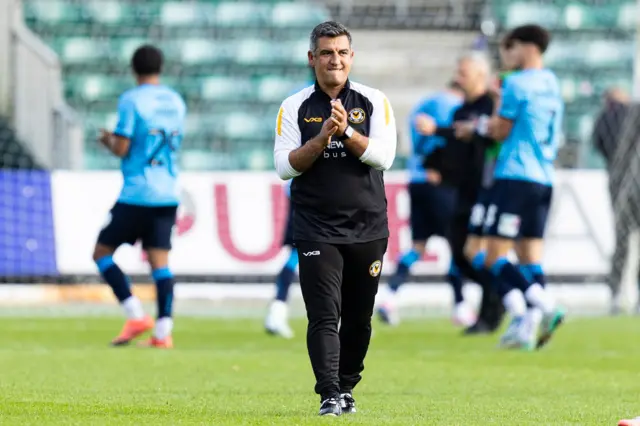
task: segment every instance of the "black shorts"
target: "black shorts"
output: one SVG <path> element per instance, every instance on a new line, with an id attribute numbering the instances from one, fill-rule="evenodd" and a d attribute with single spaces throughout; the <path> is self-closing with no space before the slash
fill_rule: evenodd
<path id="1" fill-rule="evenodd" d="M 543 238 L 551 203 L 553 190 L 551 186 L 543 185 L 538 183 L 520 180 L 499 179 L 495 181 L 490 193 L 490 204 L 487 209 L 484 226 L 485 235 L 511 239 L 522 238 L 538 239 Z"/>
<path id="2" fill-rule="evenodd" d="M 452 218 L 455 212 L 458 195 L 457 189 L 443 185 L 433 185 L 429 183 L 410 183 L 408 188 L 409 192 L 411 208 L 411 215 L 410 220 L 413 241 L 425 241 L 435 235 L 444 237 L 447 235 Z"/>
<path id="3" fill-rule="evenodd" d="M 144 249 L 171 249 L 171 237 L 173 228 L 176 222 L 177 206 L 171 206 L 151 207 L 126 204 L 117 202 L 111 210 L 106 224 L 102 229 L 98 237 L 98 243 L 107 246 L 116 248 L 123 244 L 133 245 L 140 239 Z"/>
<path id="4" fill-rule="evenodd" d="M 470 214 L 469 221 L 468 234 L 475 236 L 484 236 L 484 225 L 486 213 L 491 199 L 491 193 L 490 189 L 482 188 L 479 193 L 476 202 L 473 206 Z"/>

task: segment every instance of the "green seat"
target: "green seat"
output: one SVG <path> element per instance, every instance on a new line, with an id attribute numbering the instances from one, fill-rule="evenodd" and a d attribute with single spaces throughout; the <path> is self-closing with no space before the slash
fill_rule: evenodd
<path id="1" fill-rule="evenodd" d="M 175 26 L 182 26 L 186 27 L 195 25 L 198 26 L 205 25 L 213 14 L 213 7 L 210 5 L 202 4 L 195 2 L 167 2 L 162 5 L 160 13 L 160 24 L 170 27 Z"/>
<path id="2" fill-rule="evenodd" d="M 126 38 L 112 39 L 110 53 L 114 60 L 118 61 L 123 64 L 129 64 L 133 55 L 138 48 L 150 42 L 145 38 L 133 38 Z"/>
<path id="3" fill-rule="evenodd" d="M 326 9 L 307 3 L 286 3 L 282 2 L 275 5 L 272 12 L 272 22 L 274 26 L 287 28 L 300 27 L 307 29 L 316 25 L 329 19 L 330 15 Z"/>
<path id="4" fill-rule="evenodd" d="M 25 18 L 28 20 L 38 21 L 53 24 L 68 22 L 76 22 L 82 18 L 81 10 L 78 6 L 67 1 L 57 0 L 33 0 L 25 2 Z"/>
<path id="5" fill-rule="evenodd" d="M 214 21 L 217 26 L 228 27 L 256 26 L 266 22 L 265 16 L 268 10 L 263 4 L 246 2 L 225 2 L 218 4 L 215 13 Z"/>
<path id="6" fill-rule="evenodd" d="M 240 42 L 238 46 L 237 53 L 235 60 L 240 64 L 247 65 L 274 62 L 281 60 L 282 46 L 275 45 L 265 40 L 255 39 L 248 39 Z"/>
<path id="7" fill-rule="evenodd" d="M 640 8 L 635 2 L 631 2 L 620 6 L 618 13 L 618 18 L 616 23 L 618 27 L 624 29 L 633 31 L 637 30 L 638 24 L 638 17 L 640 13 Z"/>
<path id="8" fill-rule="evenodd" d="M 103 60 L 108 50 L 102 42 L 91 38 L 72 37 L 67 39 L 62 42 L 61 56 L 63 61 L 70 64 L 79 63 L 85 63 L 91 61 L 96 61 Z"/>
<path id="9" fill-rule="evenodd" d="M 190 39 L 186 39 L 180 42 L 180 51 L 182 62 L 187 65 L 192 64 L 209 64 L 218 62 L 224 58 L 224 46 L 222 46 L 218 43 L 202 38 L 194 38 Z"/>
<path id="10" fill-rule="evenodd" d="M 95 75 L 71 76 L 67 79 L 68 95 L 69 97 L 78 101 L 90 102 L 98 100 L 113 99 L 118 97 L 123 90 L 123 85 L 118 83 L 118 81 L 112 78 L 97 74 Z"/>
<path id="11" fill-rule="evenodd" d="M 585 57 L 588 64 L 595 67 L 607 67 L 612 66 L 616 67 L 624 64 L 633 62 L 635 53 L 635 48 L 632 41 L 602 40 L 590 42 L 586 52 L 581 52 Z"/>
<path id="12" fill-rule="evenodd" d="M 266 76 L 260 80 L 257 92 L 257 97 L 260 101 L 267 102 L 281 102 L 289 96 L 293 94 L 295 90 L 299 90 L 304 86 L 305 82 L 297 81 L 280 77 L 281 76 Z"/>
<path id="13" fill-rule="evenodd" d="M 234 112 L 226 116 L 223 122 L 223 130 L 226 137 L 233 139 L 251 139 L 255 140 L 256 136 L 261 134 L 261 127 L 258 116 L 251 114 L 240 112 Z"/>
<path id="14" fill-rule="evenodd" d="M 201 98 L 207 100 L 221 100 L 244 99 L 251 96 L 253 92 L 253 84 L 249 79 L 245 78 L 226 76 L 213 76 L 202 79 Z"/>
<path id="15" fill-rule="evenodd" d="M 512 28 L 521 25 L 531 23 L 535 23 L 543 25 L 550 28 L 557 28 L 559 24 L 561 13 L 558 7 L 554 5 L 525 2 L 517 2 L 510 5 L 507 10 L 505 20 L 505 27 Z"/>
<path id="16" fill-rule="evenodd" d="M 115 0 L 94 0 L 84 5 L 90 17 L 97 22 L 104 24 L 108 24 L 115 25 L 136 22 L 137 18 L 136 14 L 133 8 L 127 3 Z"/>

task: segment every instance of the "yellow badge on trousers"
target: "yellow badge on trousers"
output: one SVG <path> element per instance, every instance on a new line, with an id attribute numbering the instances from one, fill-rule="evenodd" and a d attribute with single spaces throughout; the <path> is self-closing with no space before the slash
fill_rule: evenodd
<path id="1" fill-rule="evenodd" d="M 382 263 L 380 260 L 376 260 L 371 264 L 369 268 L 369 272 L 372 277 L 376 277 L 380 274 L 381 270 Z"/>

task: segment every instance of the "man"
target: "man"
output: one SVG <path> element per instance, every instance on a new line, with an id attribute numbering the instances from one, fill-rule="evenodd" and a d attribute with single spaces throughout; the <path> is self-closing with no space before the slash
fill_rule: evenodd
<path id="1" fill-rule="evenodd" d="M 609 190 L 612 207 L 618 198 L 624 177 L 629 171 L 630 161 L 635 155 L 628 149 L 633 145 L 621 144 L 621 136 L 628 142 L 630 135 L 625 133 L 622 129 L 630 129 L 625 123 L 630 109 L 628 94 L 617 88 L 613 88 L 606 91 L 603 97 L 604 106 L 594 126 L 593 137 L 594 148 L 600 153 L 605 160 L 609 177 Z M 622 209 L 614 209 L 614 215 L 616 238 L 616 245 L 611 264 L 611 271 L 608 278 L 608 282 L 611 292 L 611 304 L 610 313 L 617 316 L 622 310 L 622 303 L 620 291 L 623 272 L 626 266 L 630 234 L 639 228 L 633 215 L 629 215 Z M 637 309 L 640 313 L 640 304 Z M 620 144 L 622 149 L 618 151 Z M 640 276 L 637 281 L 640 283 Z"/>
<path id="2" fill-rule="evenodd" d="M 293 226 L 294 242 L 300 254 L 299 274 L 302 293 L 308 316 L 307 345 L 316 381 L 315 391 L 321 396 L 320 415 L 338 415 L 356 411 L 352 391 L 360 380 L 371 335 L 371 318 L 389 233 L 383 172 L 391 167 L 396 153 L 396 134 L 395 121 L 389 101 L 380 91 L 349 81 L 348 77 L 352 63 L 351 35 L 343 25 L 330 20 L 315 27 L 311 34 L 308 59 L 316 74 L 316 83 L 285 100 L 282 105 L 277 118 L 274 155 L 277 172 L 282 179 L 292 179 L 291 200 L 294 209 Z"/>
<path id="3" fill-rule="evenodd" d="M 538 25 L 526 25 L 513 29 L 507 38 L 519 71 L 507 78 L 503 92 L 502 104 L 497 115 L 492 117 L 486 128 L 479 128 L 479 133 L 486 133 L 495 139 L 504 141 L 496 166 L 494 183 L 491 191 L 490 204 L 485 217 L 485 232 L 487 236 L 487 255 L 485 265 L 494 275 L 499 293 L 507 310 L 512 316 L 511 324 L 501 340 L 503 346 L 530 349 L 534 347 L 540 348 L 547 343 L 563 320 L 564 315 L 544 288 L 545 282 L 541 268 L 535 280 L 530 281 L 509 260 L 507 256 L 514 247 L 514 240 L 520 240 L 519 260 L 526 264 L 540 264 L 542 259 L 543 236 L 551 200 L 554 175 L 553 161 L 556 157 L 564 107 L 557 78 L 552 72 L 544 68 L 542 56 L 546 50 L 550 40 L 549 33 Z M 525 339 L 521 328 L 526 310 L 526 300 L 543 312 L 542 329 L 538 339 Z"/>
<path id="4" fill-rule="evenodd" d="M 283 242 L 283 245 L 290 248 L 290 252 L 289 257 L 276 278 L 276 296 L 270 305 L 268 314 L 265 323 L 265 330 L 270 334 L 288 339 L 292 338 L 294 334 L 288 323 L 288 308 L 287 304 L 290 286 L 294 278 L 299 261 L 297 249 L 293 245 L 293 236 L 292 221 L 293 209 L 292 204 L 290 201 L 288 215 Z M 290 198 L 291 181 L 288 181 L 285 187 L 286 195 Z"/>
<path id="5" fill-rule="evenodd" d="M 460 105 L 462 96 L 460 89 L 456 83 L 452 82 L 447 89 L 422 101 L 412 113 L 409 119 L 413 153 L 409 160 L 410 180 L 408 188 L 411 210 L 410 218 L 413 244 L 411 249 L 400 257 L 396 271 L 390 279 L 378 311 L 381 320 L 386 324 L 396 325 L 400 322 L 396 302 L 396 293 L 406 280 L 413 264 L 423 257 L 429 237 L 436 235 L 446 237 L 448 216 L 447 211 L 437 199 L 455 199 L 455 189 L 439 184 L 437 173 L 428 173 L 423 166 L 424 160 L 437 148 L 447 143 L 444 138 L 433 135 L 425 135 L 420 125 L 426 117 L 432 117 L 440 127 L 450 126 L 453 113 Z M 472 321 L 473 311 L 463 302 L 462 291 L 462 280 L 452 262 L 449 275 L 449 280 L 453 287 L 456 306 L 453 319 L 465 324 Z"/>
<path id="6" fill-rule="evenodd" d="M 482 116 L 489 116 L 493 113 L 494 102 L 488 91 L 490 66 L 486 57 L 480 53 L 474 52 L 459 58 L 456 76 L 456 80 L 464 92 L 464 103 L 455 111 L 452 119 L 453 126 L 439 127 L 431 117 L 425 117 L 423 130 L 426 135 L 436 135 L 446 138 L 446 144 L 436 148 L 425 160 L 426 172 L 437 176 L 438 186 L 454 193 L 453 200 L 443 198 L 430 200 L 436 204 L 446 219 L 444 227 L 451 250 L 453 262 L 460 270 L 461 274 L 479 283 L 488 294 L 492 291 L 492 277 L 484 271 L 476 271 L 464 255 L 464 247 L 468 230 L 468 221 L 471 208 L 476 198 L 483 168 L 483 159 L 485 150 L 493 141 L 489 138 L 478 135 L 461 139 L 460 129 L 464 122 L 473 121 Z M 487 320 L 492 330 L 498 326 L 500 319 L 499 311 L 495 306 L 490 309 L 485 307 L 486 312 L 497 312 Z"/>
<path id="7" fill-rule="evenodd" d="M 133 244 L 140 239 L 147 256 L 157 290 L 158 317 L 152 337 L 143 345 L 160 348 L 172 348 L 172 310 L 174 279 L 168 264 L 172 230 L 175 223 L 179 199 L 177 154 L 181 146 L 186 110 L 185 103 L 178 93 L 159 83 L 163 62 L 162 51 L 152 46 L 146 45 L 137 49 L 132 58 L 132 67 L 138 86 L 121 95 L 118 106 L 118 123 L 113 133 L 103 130 L 99 141 L 114 154 L 122 159 L 121 169 L 124 177 L 124 184 L 118 200 L 110 212 L 108 220 L 99 234 L 93 256 L 101 275 L 111 287 L 125 311 L 128 318 L 119 336 L 112 341 L 112 345 L 125 345 L 155 326 L 153 320 L 144 313 L 140 301 L 131 292 L 129 280 L 114 261 L 113 256 L 118 247 L 124 244 Z"/>
<path id="8" fill-rule="evenodd" d="M 493 184 L 493 176 L 495 168 L 495 163 L 501 147 L 497 142 L 488 146 L 485 152 L 484 164 L 481 181 L 481 186 L 475 203 L 471 211 L 468 234 L 464 247 L 465 255 L 475 269 L 480 271 L 484 269 L 484 263 L 486 256 L 486 241 L 483 235 L 483 227 L 485 214 L 488 207 L 490 190 Z M 495 331 L 504 312 L 504 308 L 495 291 L 483 291 L 481 305 L 478 322 L 465 331 L 469 334 L 483 333 Z M 500 62 L 503 70 L 494 77 L 494 82 L 488 91 L 494 100 L 494 112 L 498 107 L 504 81 L 513 71 L 516 65 L 510 53 L 508 36 L 500 43 L 499 50 Z M 474 122 L 465 124 L 461 122 L 457 124 L 458 132 L 466 141 L 478 135 L 477 128 L 481 121 L 485 122 L 493 113 L 488 116 L 482 116 Z"/>

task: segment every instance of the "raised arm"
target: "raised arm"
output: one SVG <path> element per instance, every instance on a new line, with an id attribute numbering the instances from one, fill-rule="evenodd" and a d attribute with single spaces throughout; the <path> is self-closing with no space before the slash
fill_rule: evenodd
<path id="1" fill-rule="evenodd" d="M 311 167 L 329 143 L 337 128 L 329 119 L 323 125 L 320 133 L 315 137 L 302 145 L 301 134 L 297 121 L 286 100 L 282 105 L 279 111 L 276 124 L 276 131 L 274 149 L 274 160 L 277 172 L 280 178 L 284 180 L 288 180 L 300 175 Z"/>
<path id="2" fill-rule="evenodd" d="M 376 91 L 374 96 L 370 99 L 373 104 L 373 112 L 371 118 L 369 138 L 356 131 L 349 138 L 345 139 L 345 146 L 364 163 L 378 170 L 388 170 L 392 165 L 396 154 L 397 138 L 395 118 L 390 104 L 387 98 L 380 91 Z M 339 114 L 344 116 L 344 121 L 341 116 L 332 119 L 339 128 L 337 134 L 342 135 L 346 128 L 346 113 L 342 105 L 338 102 L 336 110 Z"/>

